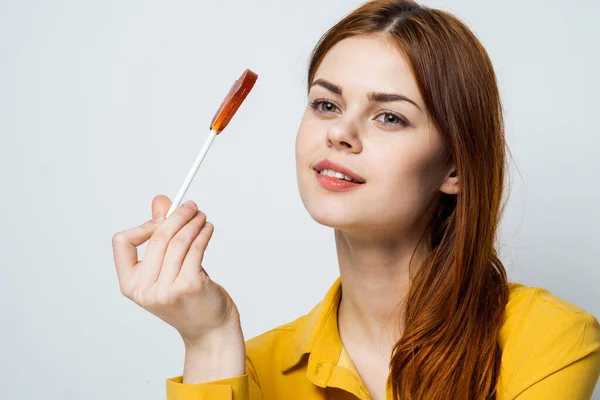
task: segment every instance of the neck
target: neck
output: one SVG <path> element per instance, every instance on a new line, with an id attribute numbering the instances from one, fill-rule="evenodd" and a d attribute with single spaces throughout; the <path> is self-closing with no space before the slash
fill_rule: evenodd
<path id="1" fill-rule="evenodd" d="M 363 351 L 376 352 L 389 358 L 393 346 L 403 333 L 402 319 L 403 303 L 410 283 L 409 272 L 414 273 L 421 263 L 427 253 L 424 243 L 415 251 L 420 234 L 413 237 L 394 236 L 394 239 L 386 238 L 367 239 L 336 229 L 335 234 L 336 246 L 342 284 L 342 295 L 338 312 L 338 325 L 342 341 L 345 346 L 362 347 Z M 409 262 L 410 262 L 414 271 L 409 271 Z"/>

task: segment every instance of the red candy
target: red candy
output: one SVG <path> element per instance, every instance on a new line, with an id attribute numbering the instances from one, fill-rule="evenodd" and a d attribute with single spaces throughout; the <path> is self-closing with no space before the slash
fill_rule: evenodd
<path id="1" fill-rule="evenodd" d="M 215 131 L 217 135 L 222 131 L 223 131 L 246 97 L 253 87 L 258 77 L 258 75 L 247 68 L 236 82 L 235 81 L 229 92 L 222 102 L 218 110 L 215 114 L 211 122 L 210 129 Z"/>

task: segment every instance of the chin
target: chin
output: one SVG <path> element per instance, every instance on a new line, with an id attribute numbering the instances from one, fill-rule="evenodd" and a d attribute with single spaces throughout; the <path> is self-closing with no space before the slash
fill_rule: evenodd
<path id="1" fill-rule="evenodd" d="M 330 192 L 320 187 L 312 175 L 314 171 L 310 170 L 310 176 L 302 174 L 298 174 L 298 188 L 302 203 L 309 214 L 315 221 L 321 225 L 336 229 L 345 230 L 360 230 L 362 225 L 359 219 L 362 213 L 356 203 L 356 199 L 351 198 L 354 196 L 347 196 L 351 193 Z"/>
<path id="2" fill-rule="evenodd" d="M 340 230 L 353 230 L 360 229 L 362 223 L 356 218 L 359 216 L 355 209 L 353 211 L 337 204 L 333 204 L 329 202 L 321 200 L 317 200 L 315 201 L 303 202 L 305 207 L 309 214 L 315 221 L 321 225 Z"/>

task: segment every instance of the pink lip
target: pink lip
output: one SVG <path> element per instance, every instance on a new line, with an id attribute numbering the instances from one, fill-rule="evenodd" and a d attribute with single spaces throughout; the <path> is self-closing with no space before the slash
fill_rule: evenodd
<path id="1" fill-rule="evenodd" d="M 344 191 L 352 189 L 362 185 L 361 183 L 357 183 L 350 181 L 343 180 L 332 177 L 325 175 L 321 175 L 318 171 L 314 171 L 315 176 L 320 185 L 325 188 L 330 190 L 337 191 Z"/>
<path id="2" fill-rule="evenodd" d="M 347 168 L 342 165 L 335 163 L 327 159 L 324 159 L 313 166 L 313 168 L 317 173 L 325 169 L 328 169 L 336 171 L 348 176 L 356 181 L 360 184 L 365 183 L 365 180 L 360 176 L 351 170 Z M 352 184 L 357 185 L 357 184 L 353 182 L 345 181 Z M 323 176 L 322 174 L 318 176 Z"/>

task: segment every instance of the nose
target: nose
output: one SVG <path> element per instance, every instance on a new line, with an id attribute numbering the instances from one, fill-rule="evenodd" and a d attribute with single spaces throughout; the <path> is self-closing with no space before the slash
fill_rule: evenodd
<path id="1" fill-rule="evenodd" d="M 359 153 L 362 149 L 362 144 L 360 138 L 358 126 L 349 118 L 344 118 L 342 117 L 328 127 L 326 139 L 328 147 L 334 147 L 342 151 L 349 151 Z"/>

